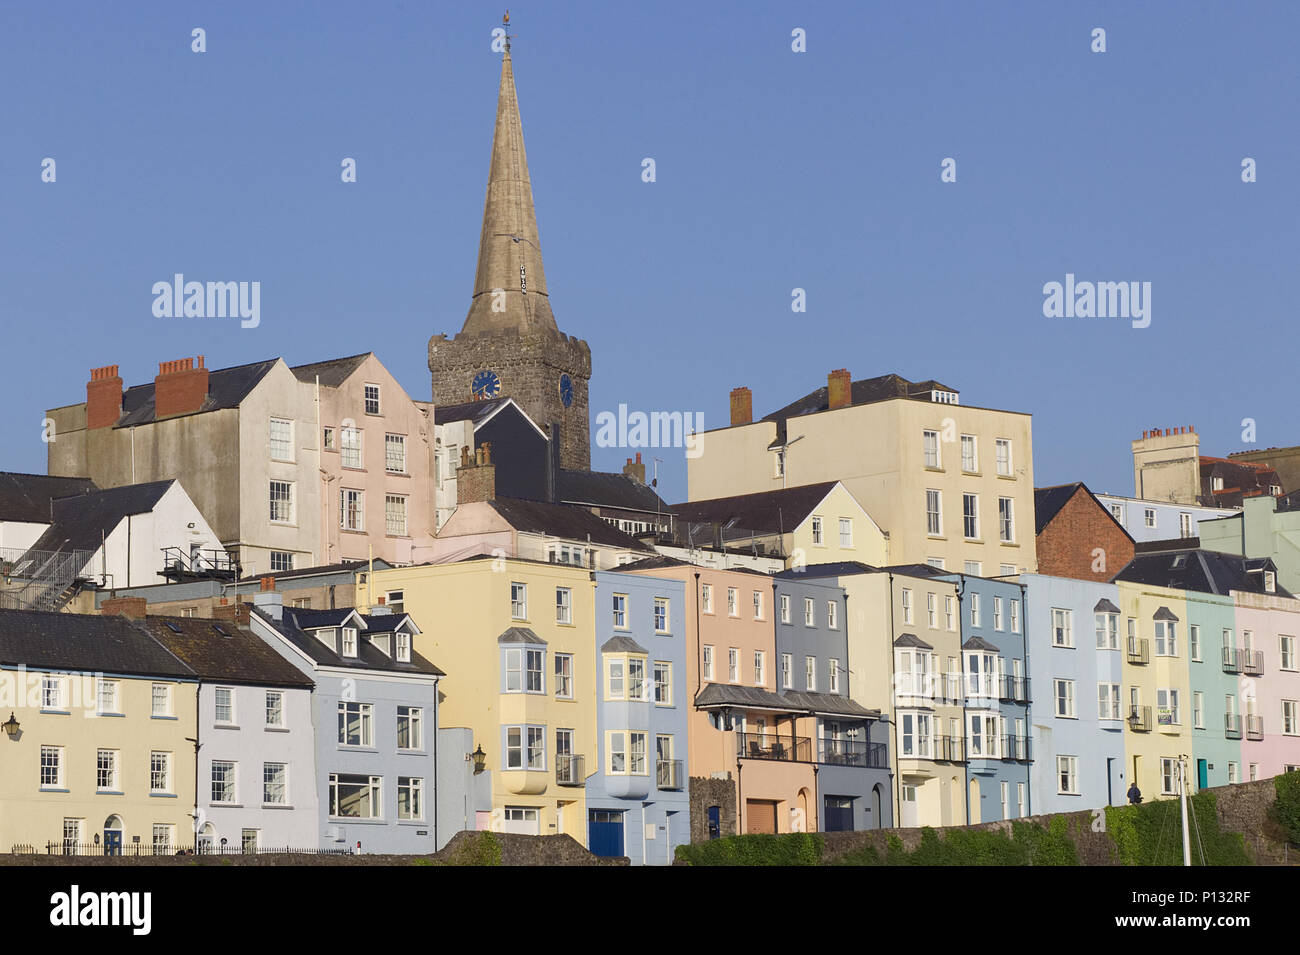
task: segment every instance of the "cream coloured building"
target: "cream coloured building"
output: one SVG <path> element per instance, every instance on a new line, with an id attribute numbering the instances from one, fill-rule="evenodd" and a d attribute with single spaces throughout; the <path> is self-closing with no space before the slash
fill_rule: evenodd
<path id="1" fill-rule="evenodd" d="M 914 383 L 895 375 L 851 382 L 847 371 L 837 370 L 823 387 L 755 422 L 749 388 L 736 388 L 731 395 L 731 426 L 703 433 L 700 456 L 688 459 L 688 495 L 691 502 L 838 480 L 888 536 L 890 564 L 927 563 L 951 571 L 991 577 L 1029 572 L 1036 569 L 1031 417 L 1026 413 L 962 406 L 957 392 L 934 381 Z"/>

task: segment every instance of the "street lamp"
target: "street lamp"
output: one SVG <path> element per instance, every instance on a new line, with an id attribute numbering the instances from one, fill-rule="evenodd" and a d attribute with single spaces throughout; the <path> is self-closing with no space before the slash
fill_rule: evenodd
<path id="1" fill-rule="evenodd" d="M 481 744 L 477 744 L 475 751 L 471 755 L 474 766 L 474 774 L 479 774 L 484 771 L 486 760 L 486 753 L 481 749 Z"/>
<path id="2" fill-rule="evenodd" d="M 20 730 L 20 724 L 16 719 L 14 713 L 11 711 L 10 719 L 1 725 L 6 735 L 11 739 L 16 738 Z"/>

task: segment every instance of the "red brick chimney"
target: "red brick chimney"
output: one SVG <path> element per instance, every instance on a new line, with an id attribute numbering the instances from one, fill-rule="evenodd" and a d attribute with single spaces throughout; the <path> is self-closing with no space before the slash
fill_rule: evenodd
<path id="1" fill-rule="evenodd" d="M 120 615 L 135 619 L 144 619 L 146 615 L 146 601 L 145 597 L 125 596 L 106 599 L 101 603 L 100 608 L 101 615 L 109 616 Z"/>
<path id="2" fill-rule="evenodd" d="M 730 393 L 730 420 L 731 426 L 743 425 L 752 423 L 753 416 L 752 407 L 752 390 L 744 386 L 732 389 Z"/>
<path id="3" fill-rule="evenodd" d="M 87 384 L 86 427 L 90 430 L 115 425 L 121 414 L 123 385 L 117 364 L 91 369 L 91 378 Z"/>
<path id="4" fill-rule="evenodd" d="M 160 418 L 197 412 L 207 397 L 210 374 L 204 365 L 204 356 L 200 355 L 195 359 L 187 358 L 159 363 L 159 374 L 155 380 L 155 417 Z"/>
<path id="5" fill-rule="evenodd" d="M 276 578 L 273 576 L 262 576 L 259 582 L 261 592 L 273 592 L 276 588 Z"/>
<path id="6" fill-rule="evenodd" d="M 832 410 L 849 406 L 851 402 L 851 377 L 849 371 L 845 369 L 837 369 L 828 374 L 828 409 Z"/>
<path id="7" fill-rule="evenodd" d="M 484 442 L 471 456 L 467 448 L 462 448 L 461 466 L 456 470 L 457 482 L 457 505 L 495 500 L 495 465 L 491 460 L 491 442 Z"/>
<path id="8" fill-rule="evenodd" d="M 628 458 L 622 472 L 626 476 L 630 477 L 639 483 L 644 485 L 646 470 L 645 465 L 642 461 L 641 452 L 636 452 L 635 463 L 632 458 Z"/>

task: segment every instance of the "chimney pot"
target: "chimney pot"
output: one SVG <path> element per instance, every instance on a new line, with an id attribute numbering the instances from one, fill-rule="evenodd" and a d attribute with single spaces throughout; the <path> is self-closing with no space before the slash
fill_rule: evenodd
<path id="1" fill-rule="evenodd" d="M 91 430 L 115 425 L 121 415 L 122 397 L 122 380 L 119 376 L 117 364 L 92 369 L 86 388 L 86 429 Z"/>
<path id="2" fill-rule="evenodd" d="M 751 424 L 753 419 L 752 404 L 752 391 L 747 387 L 742 386 L 733 389 L 730 393 L 730 422 L 731 426 Z"/>
<path id="3" fill-rule="evenodd" d="M 260 590 L 264 592 L 270 592 L 275 590 L 276 584 L 276 578 L 273 576 L 263 576 L 260 580 Z"/>
<path id="4" fill-rule="evenodd" d="M 828 411 L 849 406 L 851 402 L 851 377 L 848 369 L 837 369 L 829 373 L 827 382 L 828 398 Z"/>
<path id="5" fill-rule="evenodd" d="M 159 363 L 159 373 L 155 380 L 155 417 L 160 418 L 196 412 L 201 408 L 208 394 L 209 374 L 201 357 L 197 368 L 192 357 Z"/>

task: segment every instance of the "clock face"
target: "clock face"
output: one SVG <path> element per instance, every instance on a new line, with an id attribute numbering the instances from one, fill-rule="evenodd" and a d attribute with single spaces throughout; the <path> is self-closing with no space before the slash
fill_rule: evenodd
<path id="1" fill-rule="evenodd" d="M 483 370 L 475 374 L 472 383 L 472 394 L 477 399 L 489 399 L 497 397 L 500 392 L 500 380 L 497 374 L 490 370 Z"/>
<path id="2" fill-rule="evenodd" d="M 573 385 L 571 377 L 566 373 L 560 376 L 558 384 L 559 394 L 564 407 L 568 408 L 572 403 L 574 395 Z"/>

